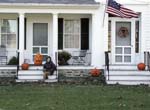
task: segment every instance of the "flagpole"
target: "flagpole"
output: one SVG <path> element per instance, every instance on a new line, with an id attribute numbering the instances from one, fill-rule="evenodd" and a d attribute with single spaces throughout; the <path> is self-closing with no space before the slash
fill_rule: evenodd
<path id="1" fill-rule="evenodd" d="M 107 9 L 108 4 L 108 0 L 106 0 L 105 9 L 104 11 L 103 22 L 102 26 L 104 27 L 105 18 L 105 14 Z"/>

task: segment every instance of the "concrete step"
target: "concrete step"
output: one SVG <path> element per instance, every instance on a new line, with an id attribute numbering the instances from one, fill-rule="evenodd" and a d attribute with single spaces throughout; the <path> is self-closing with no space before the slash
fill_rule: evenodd
<path id="1" fill-rule="evenodd" d="M 107 84 L 117 84 L 132 85 L 146 84 L 150 84 L 150 72 L 148 71 L 143 71 L 127 70 L 119 70 L 115 69 L 117 70 L 110 70 L 108 75 L 108 72 L 105 73 L 105 75 Z"/>
<path id="2" fill-rule="evenodd" d="M 107 81 L 109 80 L 105 81 L 108 83 L 106 84 L 114 84 L 127 85 L 143 85 L 141 84 L 146 85 L 150 85 L 150 81 L 147 80 L 143 81 L 137 81 L 139 80 L 135 81 L 130 81 L 126 80 L 128 81 L 124 80 L 111 80 Z"/>
<path id="3" fill-rule="evenodd" d="M 28 83 L 32 82 L 30 83 L 37 82 L 44 82 L 49 83 L 58 82 L 58 79 L 48 79 L 44 80 L 34 79 L 17 79 L 16 81 L 17 83 L 21 83 L 30 82 Z"/>
<path id="4" fill-rule="evenodd" d="M 43 80 L 43 71 L 41 70 L 19 70 L 18 75 L 18 79 L 21 80 Z M 50 80 L 51 79 L 57 79 L 58 76 L 57 75 L 55 71 L 54 74 L 55 75 L 48 76 Z"/>
<path id="5" fill-rule="evenodd" d="M 112 64 L 114 65 L 109 65 L 109 69 L 112 70 L 138 70 L 137 65 L 130 65 L 132 64 L 125 65 L 121 64 L 123 65 L 116 64 Z"/>

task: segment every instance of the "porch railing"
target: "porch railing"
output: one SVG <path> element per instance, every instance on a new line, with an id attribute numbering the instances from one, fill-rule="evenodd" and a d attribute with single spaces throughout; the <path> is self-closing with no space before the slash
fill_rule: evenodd
<path id="1" fill-rule="evenodd" d="M 105 51 L 105 70 L 108 72 L 107 76 L 108 74 L 108 79 L 109 81 L 109 60 L 110 62 L 109 55 L 110 51 Z"/>
<path id="2" fill-rule="evenodd" d="M 145 51 L 144 54 L 144 62 L 146 65 L 148 71 L 150 71 L 150 52 L 149 51 Z"/>

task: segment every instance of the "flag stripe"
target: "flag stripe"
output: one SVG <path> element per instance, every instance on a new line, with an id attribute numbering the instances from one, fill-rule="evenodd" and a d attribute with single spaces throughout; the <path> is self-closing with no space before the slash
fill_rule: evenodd
<path id="1" fill-rule="evenodd" d="M 131 17 L 137 18 L 138 17 L 138 13 L 137 13 L 130 9 L 126 8 L 122 5 L 113 0 L 108 0 L 107 12 L 106 10 L 106 12 L 115 16 L 125 18 L 133 18 Z"/>

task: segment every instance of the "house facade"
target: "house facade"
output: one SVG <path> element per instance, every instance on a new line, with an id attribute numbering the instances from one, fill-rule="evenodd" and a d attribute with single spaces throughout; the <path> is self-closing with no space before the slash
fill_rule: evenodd
<path id="1" fill-rule="evenodd" d="M 132 18 L 130 19 L 114 17 L 106 13 L 106 1 L 104 0 L 64 0 L 60 1 L 54 0 L 38 0 L 40 1 L 32 0 L 33 1 L 25 0 L 5 0 L 0 2 L 0 20 L 1 32 L 0 42 L 1 46 L 6 48 L 7 54 L 7 63 L 14 56 L 19 58 L 20 67 L 26 58 L 30 64 L 34 64 L 33 60 L 35 53 L 41 53 L 45 59 L 47 55 L 52 57 L 53 61 L 57 60 L 56 53 L 63 50 L 68 52 L 72 54 L 76 51 L 86 50 L 88 57 L 86 60 L 87 61 L 85 65 L 75 65 L 64 67 L 65 68 L 77 68 L 77 66 L 81 69 L 88 68 L 86 67 L 93 68 L 105 69 L 105 51 L 110 51 L 109 55 L 110 65 L 118 65 L 120 66 L 125 65 L 125 68 L 129 68 L 133 65 L 136 65 L 140 62 L 144 62 L 144 51 L 150 51 L 150 40 L 149 36 L 150 30 L 149 31 L 150 25 L 149 21 L 150 15 L 149 6 L 150 6 L 148 2 L 134 1 L 129 1 L 115 0 L 122 4 L 126 7 L 131 9 L 139 13 L 139 18 Z M 127 31 L 126 35 L 122 37 L 119 33 L 121 27 L 126 27 Z"/>

